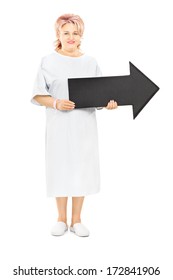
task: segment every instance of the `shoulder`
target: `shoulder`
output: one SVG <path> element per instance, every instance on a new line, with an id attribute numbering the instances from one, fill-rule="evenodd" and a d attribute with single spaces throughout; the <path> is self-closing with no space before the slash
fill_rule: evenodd
<path id="1" fill-rule="evenodd" d="M 84 56 L 85 56 L 87 60 L 93 62 L 93 63 L 97 63 L 97 62 L 96 58 L 90 55 L 85 54 Z"/>
<path id="2" fill-rule="evenodd" d="M 43 65 L 49 63 L 47 64 L 54 62 L 55 60 L 56 54 L 57 53 L 54 52 L 50 53 L 46 55 L 45 54 L 42 58 L 41 56 L 41 64 Z"/>
<path id="3" fill-rule="evenodd" d="M 84 57 L 86 62 L 91 65 L 95 67 L 97 67 L 98 64 L 96 58 L 90 55 L 85 54 Z"/>

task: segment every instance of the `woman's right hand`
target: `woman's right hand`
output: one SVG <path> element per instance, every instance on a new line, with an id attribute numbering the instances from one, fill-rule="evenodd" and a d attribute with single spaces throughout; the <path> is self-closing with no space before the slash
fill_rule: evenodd
<path id="1" fill-rule="evenodd" d="M 59 110 L 73 110 L 75 107 L 75 103 L 69 100 L 59 99 L 58 99 L 56 103 L 56 108 Z"/>

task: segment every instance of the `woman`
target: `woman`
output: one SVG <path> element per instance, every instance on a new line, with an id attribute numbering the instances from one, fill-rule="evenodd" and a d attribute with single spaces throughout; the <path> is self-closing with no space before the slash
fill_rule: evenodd
<path id="1" fill-rule="evenodd" d="M 89 231 L 81 222 L 81 212 L 84 199 L 84 196 L 98 192 L 100 183 L 99 170 L 99 161 L 97 131 L 95 108 L 75 109 L 75 103 L 69 100 L 67 78 L 101 76 L 101 72 L 95 59 L 82 53 L 80 49 L 81 38 L 84 30 L 84 24 L 82 20 L 78 15 L 70 14 L 66 14 L 59 17 L 55 24 L 56 34 L 57 38 L 55 51 L 49 55 L 43 57 L 34 86 L 32 102 L 38 105 L 42 105 L 46 107 L 46 169 L 47 195 L 55 197 L 59 216 L 57 221 L 52 229 L 51 234 L 57 236 L 62 235 L 68 230 L 67 221 L 67 203 L 68 197 L 72 197 L 72 214 L 70 230 L 79 236 L 89 236 Z M 117 103 L 112 100 L 106 106 L 107 109 L 113 109 L 117 108 Z"/>

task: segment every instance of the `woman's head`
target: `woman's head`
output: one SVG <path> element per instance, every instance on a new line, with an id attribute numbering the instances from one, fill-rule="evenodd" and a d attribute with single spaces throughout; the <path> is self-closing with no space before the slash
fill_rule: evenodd
<path id="1" fill-rule="evenodd" d="M 55 42 L 55 49 L 57 50 L 62 48 L 64 43 L 64 45 L 68 44 L 68 47 L 74 47 L 75 44 L 78 49 L 80 46 L 80 40 L 83 34 L 84 30 L 84 23 L 80 16 L 72 14 L 64 14 L 57 19 L 55 23 L 55 28 L 57 40 Z"/>

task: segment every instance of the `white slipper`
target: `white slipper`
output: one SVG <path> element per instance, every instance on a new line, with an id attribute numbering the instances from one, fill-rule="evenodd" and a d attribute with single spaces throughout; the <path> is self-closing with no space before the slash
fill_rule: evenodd
<path id="1" fill-rule="evenodd" d="M 83 224 L 79 223 L 75 223 L 71 228 L 70 226 L 70 231 L 74 233 L 78 236 L 82 237 L 86 237 L 89 236 L 89 231 Z"/>
<path id="2" fill-rule="evenodd" d="M 64 234 L 68 229 L 67 225 L 66 224 L 66 223 L 60 221 L 56 223 L 53 227 L 51 231 L 51 234 L 54 236 L 59 236 L 64 235 Z"/>

